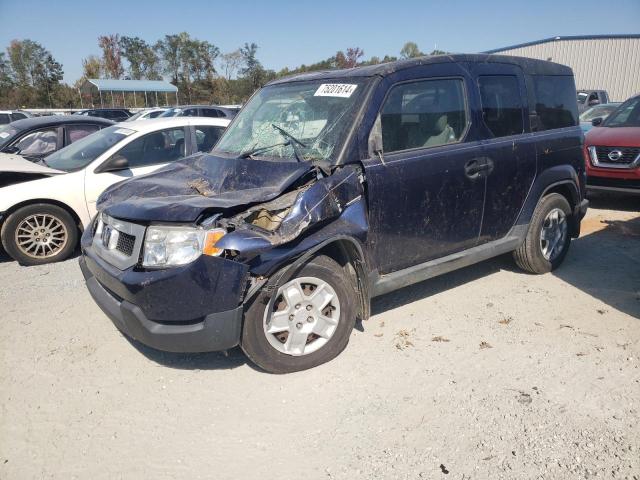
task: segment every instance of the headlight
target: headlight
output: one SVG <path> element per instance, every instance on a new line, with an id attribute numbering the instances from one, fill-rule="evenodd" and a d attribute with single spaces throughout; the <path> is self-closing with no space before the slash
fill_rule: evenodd
<path id="1" fill-rule="evenodd" d="M 156 226 L 152 226 L 147 229 L 144 243 L 143 266 L 150 267 L 164 267 L 184 265 L 194 261 L 202 254 L 213 256 L 221 255 L 222 250 L 215 247 L 216 242 L 226 234 L 226 230 L 218 228 L 207 230 L 191 227 Z"/>

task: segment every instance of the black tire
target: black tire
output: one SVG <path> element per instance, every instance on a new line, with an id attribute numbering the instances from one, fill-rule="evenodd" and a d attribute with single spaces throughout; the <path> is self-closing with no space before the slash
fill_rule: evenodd
<path id="1" fill-rule="evenodd" d="M 12 213 L 3 224 L 0 236 L 3 246 L 7 254 L 22 265 L 28 266 L 39 265 L 61 261 L 67 259 L 75 250 L 78 240 L 78 226 L 68 211 L 56 205 L 42 203 L 25 206 Z M 44 251 L 41 256 L 27 254 L 18 244 L 16 240 L 16 230 L 25 220 L 35 215 L 46 215 L 57 220 L 64 228 L 66 241 L 45 256 Z"/>
<path id="2" fill-rule="evenodd" d="M 265 311 L 272 297 L 277 295 L 278 288 L 273 289 L 271 293 L 260 292 L 253 301 L 245 310 L 244 322 L 241 341 L 241 347 L 249 359 L 260 368 L 270 373 L 283 374 L 308 369 L 330 361 L 338 355 L 345 349 L 356 320 L 356 308 L 358 295 L 347 271 L 331 258 L 326 256 L 317 256 L 301 267 L 287 282 L 296 278 L 307 277 L 315 277 L 327 283 L 334 291 L 339 300 L 340 310 L 339 320 L 334 333 L 323 346 L 311 353 L 300 356 L 294 356 L 278 351 L 268 340 L 263 323 Z M 272 278 L 278 278 L 281 272 L 277 272 Z"/>
<path id="3" fill-rule="evenodd" d="M 571 215 L 571 209 L 569 204 L 565 197 L 560 194 L 555 193 L 551 193 L 540 200 L 534 212 L 523 244 L 513 252 L 513 256 L 516 263 L 520 268 L 528 272 L 536 274 L 541 274 L 549 272 L 558 267 L 563 261 L 568 251 L 571 242 L 570 233 L 567 225 L 567 231 L 559 251 L 551 260 L 545 258 L 540 240 L 543 226 L 547 215 L 555 209 L 563 210 L 567 223 Z"/>

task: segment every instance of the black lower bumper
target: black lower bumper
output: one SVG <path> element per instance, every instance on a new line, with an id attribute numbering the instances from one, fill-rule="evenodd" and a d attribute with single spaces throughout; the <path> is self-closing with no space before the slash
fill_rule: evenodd
<path id="1" fill-rule="evenodd" d="M 640 194 L 640 179 L 622 179 L 607 177 L 603 177 L 589 176 L 587 179 L 587 190 L 593 192 L 607 192 L 629 194 Z"/>
<path id="2" fill-rule="evenodd" d="M 139 307 L 125 300 L 117 298 L 108 291 L 96 278 L 87 266 L 85 259 L 81 257 L 79 262 L 89 291 L 95 301 L 121 332 L 134 339 L 150 347 L 171 352 L 206 352 L 224 350 L 234 347 L 239 343 L 243 310 L 242 306 L 230 310 L 209 314 L 197 323 L 179 324 L 171 324 L 159 323 L 148 319 Z"/>

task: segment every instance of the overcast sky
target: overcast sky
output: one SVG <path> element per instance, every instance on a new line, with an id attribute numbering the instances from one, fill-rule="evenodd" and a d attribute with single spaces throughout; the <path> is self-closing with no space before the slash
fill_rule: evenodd
<path id="1" fill-rule="evenodd" d="M 453 52 L 476 52 L 554 36 L 623 33 L 640 33 L 640 0 L 603 1 L 543 0 L 458 1 L 452 0 L 427 1 L 327 0 L 310 2 L 274 0 L 266 1 L 184 1 L 142 0 L 76 1 L 0 0 L 0 48 L 4 49 L 12 39 L 30 39 L 40 42 L 64 67 L 65 81 L 74 83 L 82 74 L 81 60 L 90 54 L 100 54 L 96 41 L 99 35 L 114 33 L 140 37 L 151 43 L 167 34 L 186 31 L 194 37 L 214 43 L 223 52 L 229 52 L 250 41 L 259 44 L 258 56 L 265 68 L 278 69 L 317 62 L 351 46 L 364 48 L 366 58 L 388 54 L 397 55 L 405 41 L 415 41 L 423 51 L 429 52 L 435 48 Z"/>

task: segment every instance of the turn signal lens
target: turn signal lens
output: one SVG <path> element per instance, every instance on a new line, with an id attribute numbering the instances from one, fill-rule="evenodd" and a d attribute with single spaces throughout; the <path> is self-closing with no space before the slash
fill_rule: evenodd
<path id="1" fill-rule="evenodd" d="M 226 234 L 226 230 L 222 229 L 213 229 L 207 231 L 206 234 L 202 251 L 203 254 L 210 256 L 219 256 L 224 250 L 216 247 L 216 243 Z"/>

